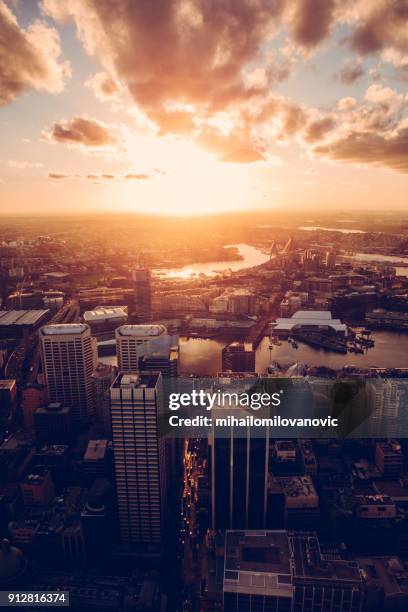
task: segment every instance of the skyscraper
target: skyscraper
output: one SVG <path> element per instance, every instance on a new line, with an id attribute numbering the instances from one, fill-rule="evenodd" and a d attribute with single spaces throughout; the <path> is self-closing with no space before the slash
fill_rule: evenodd
<path id="1" fill-rule="evenodd" d="M 133 271 L 134 302 L 134 307 L 136 318 L 139 323 L 148 322 L 152 321 L 151 287 L 151 273 L 149 269 L 142 264 Z"/>
<path id="2" fill-rule="evenodd" d="M 255 372 L 255 352 L 252 343 L 248 343 L 232 342 L 224 347 L 222 350 L 222 371 L 224 372 L 228 371 L 235 372 Z"/>
<path id="3" fill-rule="evenodd" d="M 160 373 L 125 374 L 120 372 L 110 388 L 111 406 L 112 430 L 120 535 L 122 544 L 130 546 L 131 552 L 142 555 L 155 556 L 159 555 L 161 550 L 166 489 L 165 464 L 164 458 L 165 448 L 158 435 L 157 414 L 162 402 L 162 382 Z"/>
<path id="4" fill-rule="evenodd" d="M 117 349 L 118 363 L 119 370 L 123 372 L 132 373 L 139 371 L 141 365 L 140 361 L 142 357 L 149 357 L 155 355 L 164 355 L 169 358 L 171 348 L 174 343 L 178 343 L 178 338 L 174 338 L 169 335 L 165 326 L 157 324 L 149 325 L 122 325 L 115 331 Z M 157 372 L 161 368 L 156 368 Z"/>
<path id="5" fill-rule="evenodd" d="M 51 324 L 41 328 L 40 335 L 42 362 L 48 398 L 49 402 L 60 402 L 67 406 L 71 407 L 73 419 L 77 421 L 84 420 L 93 414 L 92 373 L 96 367 L 97 361 L 96 341 L 91 335 L 89 326 L 85 324 Z"/>
<path id="6" fill-rule="evenodd" d="M 224 612 L 241 612 L 251 610 L 283 612 L 362 612 L 364 587 L 361 572 L 356 562 L 341 559 L 331 555 L 328 559 L 322 554 L 317 536 L 313 533 L 302 532 L 294 533 L 280 530 L 254 531 L 239 530 L 226 532 L 223 590 Z"/>
<path id="7" fill-rule="evenodd" d="M 210 443 L 211 481 L 211 512 L 213 529 L 263 529 L 266 524 L 268 492 L 268 475 L 269 437 L 254 437 L 248 428 L 240 428 L 239 433 L 235 427 L 230 427 L 223 437 L 213 436 Z"/>

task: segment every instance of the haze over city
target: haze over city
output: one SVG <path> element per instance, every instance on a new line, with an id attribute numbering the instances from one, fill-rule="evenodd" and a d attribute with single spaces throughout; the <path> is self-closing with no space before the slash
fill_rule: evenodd
<path id="1" fill-rule="evenodd" d="M 350 2 L 330 0 L 243 0 L 138 2 L 97 0 L 8 2 L 0 1 L 0 126 L 0 200 L 2 213 L 140 212 L 182 214 L 265 209 L 406 209 L 408 160 L 407 95 L 408 45 L 407 10 L 404 2 L 384 0 Z"/>

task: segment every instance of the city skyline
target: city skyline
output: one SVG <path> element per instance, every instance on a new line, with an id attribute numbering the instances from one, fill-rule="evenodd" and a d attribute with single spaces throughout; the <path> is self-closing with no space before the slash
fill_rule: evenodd
<path id="1" fill-rule="evenodd" d="M 363 210 L 406 209 L 406 175 L 408 171 L 407 108 L 407 16 L 403 3 L 380 0 L 369 2 L 238 0 L 234 2 L 164 1 L 154 6 L 150 3 L 108 2 L 64 2 L 45 0 L 41 2 L 0 2 L 0 35 L 5 44 L 0 57 L 0 120 L 3 144 L 0 153 L 0 193 L 2 213 L 38 214 L 92 212 L 152 212 L 170 214 L 196 214 L 265 209 Z"/>

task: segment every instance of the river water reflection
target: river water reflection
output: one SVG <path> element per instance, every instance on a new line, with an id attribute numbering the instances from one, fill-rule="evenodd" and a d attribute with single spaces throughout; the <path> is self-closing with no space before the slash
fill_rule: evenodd
<path id="1" fill-rule="evenodd" d="M 350 354 L 344 355 L 321 349 L 316 349 L 300 343 L 297 350 L 284 340 L 281 346 L 274 346 L 271 352 L 269 349 L 269 338 L 265 337 L 260 344 L 256 352 L 256 371 L 261 375 L 272 360 L 287 364 L 298 362 L 312 365 L 325 366 L 338 369 L 347 364 L 359 367 L 408 367 L 408 344 L 408 334 L 380 331 L 372 333 L 372 337 L 375 341 L 375 346 L 363 354 Z M 213 375 L 221 370 L 221 350 L 227 344 L 227 340 L 215 339 L 195 339 L 180 338 L 180 354 L 181 370 L 186 373 L 199 373 L 205 375 Z"/>

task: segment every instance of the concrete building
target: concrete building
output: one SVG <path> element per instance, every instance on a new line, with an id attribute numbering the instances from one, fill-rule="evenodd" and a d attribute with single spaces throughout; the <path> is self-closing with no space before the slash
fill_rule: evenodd
<path id="1" fill-rule="evenodd" d="M 363 605 L 364 585 L 358 564 L 356 562 L 334 558 L 331 554 L 327 559 L 322 553 L 317 535 L 310 533 L 294 533 L 289 535 L 290 544 L 293 562 L 292 569 L 292 578 L 295 589 L 292 612 L 308 612 L 312 611 L 327 612 L 361 612 Z"/>
<path id="2" fill-rule="evenodd" d="M 35 411 L 46 403 L 46 391 L 44 386 L 36 383 L 30 383 L 22 390 L 21 397 L 21 407 L 23 412 L 24 428 L 27 429 L 33 429 L 34 425 L 34 415 Z"/>
<path id="3" fill-rule="evenodd" d="M 227 531 L 225 546 L 225 559 L 223 585 L 223 612 L 239 612 L 247 610 L 272 610 L 276 612 L 289 612 L 293 611 L 294 595 L 294 589 L 291 564 L 292 556 L 288 537 L 286 531 Z"/>
<path id="4" fill-rule="evenodd" d="M 375 462 L 384 478 L 395 480 L 399 478 L 403 469 L 403 456 L 401 446 L 397 440 L 390 440 L 388 441 L 377 441 L 375 448 Z"/>
<path id="5" fill-rule="evenodd" d="M 69 443 L 72 432 L 71 415 L 71 408 L 63 405 L 61 402 L 52 402 L 46 406 L 40 407 L 34 412 L 34 425 L 36 437 L 36 442 L 41 445 L 46 444 L 58 444 Z"/>
<path id="6" fill-rule="evenodd" d="M 55 324 L 42 327 L 40 331 L 42 362 L 48 398 L 50 402 L 61 402 L 65 405 L 71 407 L 73 419 L 77 421 L 85 420 L 93 414 L 94 405 L 92 387 L 92 374 L 97 364 L 96 340 L 92 337 L 89 326 L 85 324 Z"/>
<path id="7" fill-rule="evenodd" d="M 133 271 L 132 277 L 133 281 L 134 297 L 134 307 L 136 318 L 139 323 L 144 323 L 152 321 L 152 308 L 151 285 L 151 273 L 149 269 L 145 267 L 139 267 Z"/>
<path id="8" fill-rule="evenodd" d="M 343 337 L 347 336 L 347 326 L 338 319 L 332 319 L 331 311 L 311 311 L 299 310 L 289 318 L 278 318 L 274 327 L 273 332 L 280 335 L 290 335 L 296 332 L 309 331 L 328 331 Z"/>
<path id="9" fill-rule="evenodd" d="M 320 517 L 319 502 L 319 498 L 310 476 L 306 475 L 304 476 L 284 477 L 274 478 L 276 484 L 280 485 L 284 497 L 285 507 L 285 526 L 289 529 L 311 530 L 317 529 Z M 270 513 L 273 514 L 273 509 L 270 509 Z"/>
<path id="10" fill-rule="evenodd" d="M 178 337 L 169 335 L 164 325 L 154 324 L 144 325 L 124 325 L 118 328 L 115 333 L 117 350 L 118 363 L 118 367 L 121 372 L 134 373 L 139 371 L 140 367 L 139 361 L 143 357 L 148 357 L 154 355 L 169 355 L 170 350 L 173 346 L 178 347 Z"/>
<path id="11" fill-rule="evenodd" d="M 17 384 L 15 379 L 7 379 L 3 380 L 0 380 L 0 427 L 8 427 L 13 420 L 17 404 Z"/>
<path id="12" fill-rule="evenodd" d="M 130 552 L 144 556 L 159 556 L 161 551 L 166 491 L 166 475 L 164 457 L 165 448 L 158 435 L 157 416 L 162 404 L 162 387 L 161 374 L 147 373 L 129 375 L 120 372 L 110 388 L 113 445 L 118 507 L 118 512 L 121 542 Z"/>
<path id="13" fill-rule="evenodd" d="M 93 334 L 109 331 L 112 331 L 121 325 L 125 324 L 127 320 L 127 313 L 125 309 L 120 307 L 98 307 L 96 309 L 84 312 L 83 317 L 84 322 L 89 325 Z"/>
<path id="14" fill-rule="evenodd" d="M 18 340 L 26 337 L 31 332 L 36 330 L 48 320 L 50 315 L 50 310 L 39 309 L 37 310 L 16 310 L 0 311 L 0 338 L 12 338 Z"/>
<path id="15" fill-rule="evenodd" d="M 401 394 L 398 387 L 398 384 L 395 380 L 389 379 L 378 378 L 369 380 L 366 385 L 368 405 L 371 411 L 370 420 L 371 430 L 373 437 L 394 438 L 398 436 L 398 418 L 400 411 L 400 402 Z"/>
<path id="16" fill-rule="evenodd" d="M 54 497 L 54 486 L 52 480 L 50 471 L 46 468 L 39 466 L 30 470 L 30 472 L 24 479 L 20 485 L 25 508 L 40 507 L 46 506 Z"/>
<path id="17" fill-rule="evenodd" d="M 251 343 L 232 342 L 222 349 L 222 371 L 225 372 L 229 371 L 234 372 L 255 372 L 255 352 Z"/>

